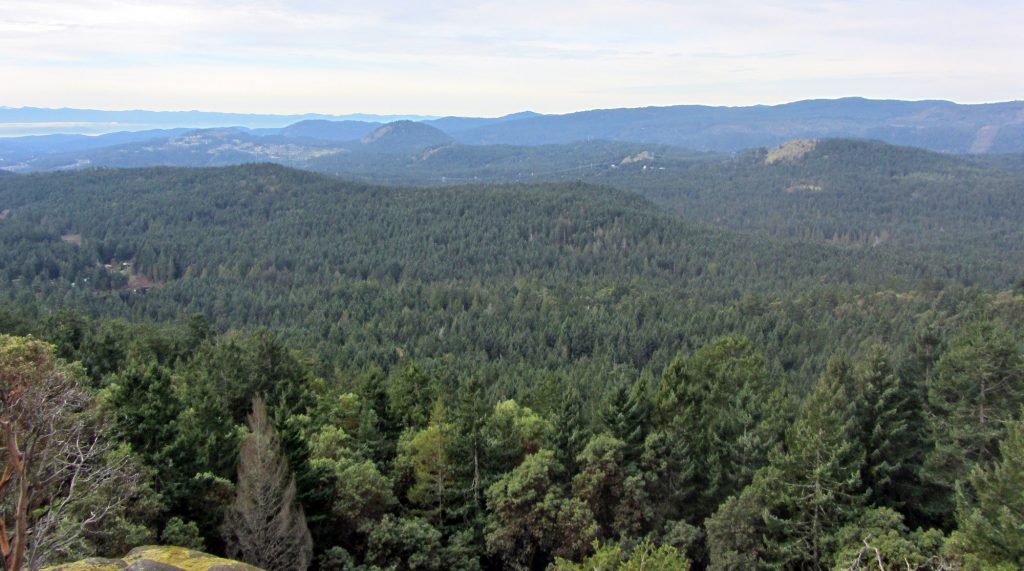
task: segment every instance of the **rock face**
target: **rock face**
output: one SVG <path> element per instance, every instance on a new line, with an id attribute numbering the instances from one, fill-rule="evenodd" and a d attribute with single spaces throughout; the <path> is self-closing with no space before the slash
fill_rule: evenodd
<path id="1" fill-rule="evenodd" d="M 764 162 L 767 165 L 773 164 L 780 161 L 794 163 L 815 149 L 817 145 L 818 141 L 813 139 L 805 139 L 803 140 L 793 140 L 785 143 L 768 151 Z"/>
<path id="2" fill-rule="evenodd" d="M 258 568 L 244 563 L 221 558 L 200 552 L 178 547 L 162 546 L 147 546 L 134 549 L 122 559 L 111 559 L 91 558 L 76 562 L 45 568 L 41 571 L 263 571 Z"/>

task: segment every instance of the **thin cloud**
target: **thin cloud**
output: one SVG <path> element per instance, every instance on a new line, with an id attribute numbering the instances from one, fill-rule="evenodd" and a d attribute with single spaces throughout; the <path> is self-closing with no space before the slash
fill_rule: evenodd
<path id="1" fill-rule="evenodd" d="M 496 115 L 525 108 L 554 112 L 603 107 L 698 103 L 721 104 L 773 103 L 829 94 L 981 101 L 1020 98 L 1024 84 L 1017 62 L 1024 61 L 1024 5 L 1018 2 L 874 1 L 661 2 L 520 1 L 332 2 L 239 1 L 7 0 L 0 5 L 0 104 L 165 109 L 199 108 L 248 112 L 352 112 Z"/>

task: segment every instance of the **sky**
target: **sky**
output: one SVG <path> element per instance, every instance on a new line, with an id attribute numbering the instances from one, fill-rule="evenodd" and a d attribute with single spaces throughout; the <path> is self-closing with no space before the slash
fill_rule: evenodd
<path id="1" fill-rule="evenodd" d="M 72 107 L 100 109 L 199 110 L 250 113 L 357 113 L 494 116 L 528 109 L 548 114 L 588 109 L 683 104 L 746 105 L 849 96 L 901 99 L 945 99 L 966 103 L 1024 100 L 1024 0 L 841 1 L 765 0 L 757 2 L 632 0 L 627 2 L 536 0 L 468 1 L 336 1 L 0 0 L 0 106 Z"/>

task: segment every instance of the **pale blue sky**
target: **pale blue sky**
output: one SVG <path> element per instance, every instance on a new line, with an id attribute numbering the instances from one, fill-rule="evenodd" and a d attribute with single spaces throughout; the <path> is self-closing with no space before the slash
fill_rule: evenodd
<path id="1" fill-rule="evenodd" d="M 696 103 L 722 105 L 777 103 L 809 98 L 851 96 L 979 102 L 1024 99 L 1024 1 L 779 1 L 739 2 L 733 0 L 596 2 L 545 0 L 461 1 L 342 1 L 0 0 L 0 105 L 113 109 L 200 110 L 266 113 L 392 113 L 496 115 L 527 109 L 552 113 L 595 108 Z"/>

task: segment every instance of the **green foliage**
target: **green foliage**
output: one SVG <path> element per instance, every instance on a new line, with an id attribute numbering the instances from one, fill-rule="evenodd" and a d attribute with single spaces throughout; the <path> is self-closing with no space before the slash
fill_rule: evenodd
<path id="1" fill-rule="evenodd" d="M 606 434 L 593 437 L 577 458 L 578 472 L 573 479 L 572 487 L 574 495 L 585 502 L 601 530 L 601 537 L 637 537 L 648 515 L 649 503 L 642 481 L 628 472 L 624 456 L 625 442 Z"/>
<path id="2" fill-rule="evenodd" d="M 595 542 L 594 553 L 578 563 L 559 558 L 548 567 L 548 571 L 686 571 L 691 567 L 686 557 L 675 548 L 667 545 L 656 545 L 646 538 L 626 553 L 620 544 L 603 544 Z"/>
<path id="3" fill-rule="evenodd" d="M 769 499 L 759 487 L 748 486 L 737 496 L 733 496 L 724 501 L 716 512 L 704 522 L 707 533 L 707 545 L 709 556 L 709 569 L 716 571 L 739 571 L 749 569 L 764 569 L 769 567 L 762 561 L 768 557 L 768 549 L 764 543 L 767 532 L 767 527 L 764 514 L 770 507 Z"/>
<path id="4" fill-rule="evenodd" d="M 169 519 L 165 525 L 160 537 L 161 542 L 165 545 L 171 545 L 201 551 L 205 550 L 205 543 L 195 522 L 184 522 L 180 517 L 174 517 Z"/>
<path id="5" fill-rule="evenodd" d="M 861 477 L 862 482 L 869 494 L 869 503 L 879 506 L 888 506 L 904 511 L 917 511 L 923 500 L 924 485 L 919 476 L 926 452 L 922 444 L 927 441 L 924 417 L 921 413 L 924 397 L 894 371 L 887 355 L 881 347 L 873 347 L 855 372 L 855 384 L 853 388 L 853 408 L 865 456 Z"/>
<path id="6" fill-rule="evenodd" d="M 753 482 L 740 495 L 727 501 L 707 524 L 711 566 L 716 569 L 733 569 L 746 565 L 786 568 L 821 568 L 828 563 L 835 547 L 835 532 L 857 516 L 865 498 L 861 490 L 860 473 L 864 459 L 851 409 L 852 371 L 843 359 L 833 359 L 804 403 L 796 420 L 786 432 L 784 446 L 773 453 L 770 464 L 756 474 Z"/>
<path id="7" fill-rule="evenodd" d="M 428 427 L 414 433 L 407 433 L 408 437 L 400 441 L 397 463 L 411 467 L 413 481 L 407 493 L 408 501 L 422 509 L 428 520 L 438 524 L 442 522 L 455 485 L 456 470 L 450 458 L 454 428 L 447 420 L 444 404 L 440 400 L 436 402 Z"/>
<path id="8" fill-rule="evenodd" d="M 827 142 L 801 161 L 766 164 L 764 152 L 692 165 L 693 156 L 656 156 L 676 172 L 622 165 L 601 174 L 601 180 L 643 193 L 666 205 L 689 204 L 687 215 L 757 235 L 753 237 L 686 223 L 632 194 L 573 183 L 404 189 L 367 187 L 266 165 L 210 170 L 93 171 L 20 177 L 0 182 L 0 205 L 15 213 L 0 225 L 0 332 L 34 333 L 54 343 L 57 356 L 81 363 L 83 383 L 96 392 L 108 435 L 120 442 L 113 460 L 143 464 L 148 479 L 125 510 L 87 538 L 91 552 L 106 553 L 154 536 L 225 552 L 217 531 L 233 496 L 245 414 L 252 395 L 264 393 L 315 542 L 315 562 L 324 570 L 670 568 L 755 569 L 904 567 L 1021 565 L 994 545 L 1014 545 L 1015 533 L 1012 421 L 1024 403 L 1024 296 L 953 283 L 1006 286 L 1020 228 L 1007 226 L 1019 200 L 1001 177 L 944 157 L 855 143 Z M 971 221 L 988 215 L 1002 245 L 983 244 Z M 118 491 L 97 487 L 75 517 Z M 485 163 L 503 154 L 491 148 L 477 157 Z M 951 229 L 962 233 L 962 246 L 944 239 Z M 821 193 L 786 188 L 820 183 Z"/>
<path id="9" fill-rule="evenodd" d="M 443 547 L 441 543 L 441 533 L 424 520 L 419 518 L 398 518 L 389 514 L 385 516 L 374 525 L 369 533 L 367 560 L 377 565 L 398 571 L 441 571 L 448 568 L 443 556 Z"/>
<path id="10" fill-rule="evenodd" d="M 663 373 L 658 391 L 656 408 L 657 430 L 645 443 L 644 465 L 655 480 L 655 496 L 668 499 L 660 510 L 667 519 L 684 519 L 692 523 L 699 523 L 712 514 L 725 498 L 740 491 L 751 479 L 755 471 L 766 463 L 769 452 L 779 440 L 785 425 L 788 406 L 784 379 L 769 369 L 763 355 L 755 349 L 750 341 L 737 335 L 715 339 L 689 357 L 675 360 Z"/>
<path id="11" fill-rule="evenodd" d="M 350 448 L 353 439 L 340 427 L 327 425 L 311 436 L 309 440 L 311 449 L 310 466 L 314 474 L 318 476 L 317 486 L 324 491 L 324 495 L 327 499 L 330 518 L 320 524 L 337 542 L 348 539 L 366 525 L 377 520 L 393 508 L 397 502 L 392 491 L 392 482 L 381 473 L 374 462 L 364 459 Z"/>
<path id="12" fill-rule="evenodd" d="M 929 478 L 939 486 L 938 505 L 932 509 L 945 517 L 946 526 L 953 515 L 955 483 L 964 479 L 976 464 L 992 462 L 996 457 L 997 443 L 1005 433 L 1007 423 L 1013 419 L 1024 403 L 1024 352 L 1021 347 L 1020 338 L 999 321 L 985 321 L 971 324 L 960 332 L 939 360 L 928 388 L 928 402 L 931 413 L 931 428 L 935 446 L 928 458 L 927 468 Z"/>
<path id="13" fill-rule="evenodd" d="M 486 540 L 488 551 L 503 560 L 507 567 L 513 569 L 530 569 L 544 561 L 552 554 L 568 557 L 576 556 L 586 551 L 599 530 L 587 506 L 578 500 L 566 498 L 558 483 L 561 467 L 550 450 L 540 450 L 524 458 L 522 463 L 489 487 L 486 492 L 487 504 L 490 511 L 487 523 Z"/>
<path id="14" fill-rule="evenodd" d="M 999 442 L 999 459 L 994 462 L 976 466 L 970 475 L 966 488 L 958 500 L 957 518 L 958 528 L 951 538 L 952 550 L 962 556 L 968 569 L 1018 569 L 1024 566 L 1024 420 L 1015 420 L 1007 424 L 1005 438 Z"/>
<path id="15" fill-rule="evenodd" d="M 834 557 L 834 569 L 846 571 L 878 570 L 901 568 L 928 570 L 956 569 L 956 562 L 943 554 L 945 538 L 939 530 L 909 531 L 899 513 L 889 508 L 873 508 L 863 512 L 857 520 L 839 530 L 836 534 L 836 553 Z"/>

